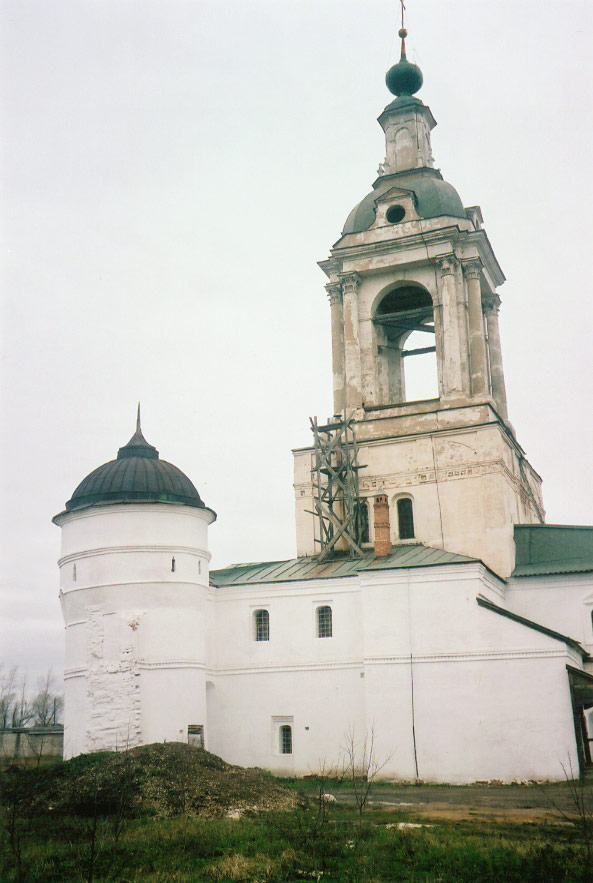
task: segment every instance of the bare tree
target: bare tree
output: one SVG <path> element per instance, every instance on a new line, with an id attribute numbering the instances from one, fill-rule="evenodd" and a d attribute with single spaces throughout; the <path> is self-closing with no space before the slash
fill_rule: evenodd
<path id="1" fill-rule="evenodd" d="M 36 759 L 36 769 L 38 769 L 40 765 L 46 743 L 46 733 L 42 732 L 35 733 L 28 732 L 28 746 L 31 753 Z"/>
<path id="2" fill-rule="evenodd" d="M 312 833 L 317 833 L 323 825 L 327 823 L 330 810 L 332 806 L 336 801 L 335 796 L 329 793 L 330 782 L 335 781 L 339 786 L 343 780 L 346 768 L 346 765 L 340 760 L 334 765 L 329 764 L 325 758 L 318 762 L 316 769 L 311 771 L 311 776 L 314 778 L 316 786 L 316 800 L 317 814 L 313 824 L 313 829 Z"/>
<path id="3" fill-rule="evenodd" d="M 356 741 L 354 728 L 350 726 L 345 736 L 345 745 L 343 750 L 345 754 L 344 767 L 344 773 L 351 782 L 359 815 L 359 825 L 362 826 L 362 814 L 367 805 L 372 786 L 380 772 L 386 765 L 392 757 L 392 753 L 380 760 L 377 758 L 376 749 L 375 725 L 371 724 L 370 728 L 366 730 L 361 741 Z"/>
<path id="4" fill-rule="evenodd" d="M 0 728 L 6 728 L 10 727 L 12 719 L 12 709 L 16 694 L 15 694 L 18 669 L 16 666 L 6 669 L 0 665 Z"/>
<path id="5" fill-rule="evenodd" d="M 27 674 L 23 672 L 18 682 L 18 692 L 17 697 L 13 700 L 10 726 L 14 728 L 20 728 L 25 726 L 30 722 L 34 715 L 31 705 L 27 697 Z M 14 680 L 17 681 L 17 676 Z"/>
<path id="6" fill-rule="evenodd" d="M 593 870 L 593 796 L 590 786 L 587 787 L 583 771 L 576 778 L 570 757 L 567 766 L 561 763 L 562 768 L 566 782 L 568 797 L 567 806 L 563 806 L 559 800 L 552 799 L 548 793 L 548 801 L 553 810 L 566 822 L 572 825 L 576 830 L 585 847 L 587 859 L 587 866 L 588 870 Z"/>
<path id="7" fill-rule="evenodd" d="M 38 678 L 37 685 L 37 693 L 31 703 L 31 707 L 35 724 L 45 727 L 54 725 L 60 721 L 63 709 L 63 697 L 56 690 L 55 678 L 50 668 L 45 675 Z"/>

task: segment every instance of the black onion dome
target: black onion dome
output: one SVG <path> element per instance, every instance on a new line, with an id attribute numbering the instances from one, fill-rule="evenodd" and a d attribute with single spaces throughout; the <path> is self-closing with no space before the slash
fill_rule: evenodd
<path id="1" fill-rule="evenodd" d="M 139 416 L 137 428 L 129 442 L 118 451 L 117 459 L 107 462 L 93 471 L 78 485 L 71 498 L 66 504 L 66 512 L 93 505 L 119 502 L 172 502 L 206 509 L 196 488 L 187 476 L 174 465 L 159 458 L 159 452 L 145 440 L 141 433 Z"/>

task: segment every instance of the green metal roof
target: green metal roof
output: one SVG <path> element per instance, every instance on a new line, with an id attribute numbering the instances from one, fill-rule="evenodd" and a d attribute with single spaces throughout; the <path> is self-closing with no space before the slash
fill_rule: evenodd
<path id="1" fill-rule="evenodd" d="M 476 597 L 478 605 L 520 624 L 553 638 L 561 641 L 579 652 L 583 658 L 588 658 L 589 655 L 581 645 L 581 644 L 574 639 L 548 628 L 499 606 L 481 597 Z"/>
<path id="2" fill-rule="evenodd" d="M 512 576 L 517 577 L 571 573 L 593 572 L 593 526 L 580 526 L 536 524 L 538 525 L 515 525 L 514 532 L 516 551 L 515 567 Z"/>
<path id="3" fill-rule="evenodd" d="M 395 187 L 414 192 L 416 203 L 416 211 L 421 218 L 430 218 L 444 216 L 449 216 L 466 219 L 466 213 L 459 196 L 454 187 L 444 180 L 438 170 L 424 167 L 379 177 L 373 186 L 373 190 L 352 210 L 345 223 L 342 234 L 359 233 L 368 229 L 374 221 L 376 212 L 376 200 Z"/>
<path id="4" fill-rule="evenodd" d="M 316 557 L 304 557 L 281 561 L 238 564 L 219 570 L 210 571 L 210 582 L 212 586 L 219 587 L 238 585 L 293 582 L 305 580 L 338 578 L 355 576 L 360 572 L 372 570 L 385 570 L 434 566 L 452 564 L 477 563 L 476 559 L 434 548 L 419 543 L 394 546 L 390 555 L 378 558 L 372 550 L 363 558 L 337 557 L 319 563 Z"/>
<path id="5" fill-rule="evenodd" d="M 87 475 L 75 490 L 65 507 L 69 511 L 108 503 L 165 502 L 177 503 L 197 508 L 206 508 L 197 490 L 189 478 L 173 464 L 160 459 L 158 450 L 146 441 L 140 428 L 140 411 L 138 411 L 136 431 L 128 443 L 120 448 L 116 459 L 103 464 Z"/>

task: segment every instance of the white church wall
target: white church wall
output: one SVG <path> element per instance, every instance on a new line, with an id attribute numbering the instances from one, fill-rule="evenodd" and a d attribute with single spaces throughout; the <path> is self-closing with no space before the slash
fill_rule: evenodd
<path id="1" fill-rule="evenodd" d="M 429 781 L 444 781 L 460 784 L 476 781 L 558 780 L 564 777 L 562 764 L 578 769 L 566 664 L 570 659 L 567 654 L 554 656 L 536 655 L 519 658 L 502 654 L 498 657 L 475 660 L 427 663 L 420 662 L 414 665 L 414 708 L 419 777 Z"/>
<path id="2" fill-rule="evenodd" d="M 546 575 L 511 579 L 508 584 L 507 596 L 509 608 L 520 615 L 533 620 L 547 627 L 567 635 L 582 644 L 589 653 L 593 653 L 593 575 L 589 574 L 578 574 Z"/>
<path id="3" fill-rule="evenodd" d="M 576 764 L 566 663 L 580 667 L 580 659 L 564 643 L 478 606 L 477 594 L 503 606 L 505 586 L 480 564 L 363 572 L 360 578 L 218 589 L 211 592 L 216 652 L 210 674 L 208 747 L 234 763 L 259 764 L 280 773 L 308 774 L 324 762 L 334 765 L 343 756 L 350 731 L 358 744 L 373 730 L 377 760 L 387 762 L 381 774 L 384 778 L 464 782 L 494 779 L 563 778 L 558 752 Z M 312 610 L 317 603 L 330 603 L 334 614 L 332 639 L 314 639 Z M 254 642 L 249 620 L 259 605 L 270 612 L 270 642 Z M 280 754 L 277 728 L 283 723 L 293 727 L 293 754 Z M 514 749 L 518 743 L 527 746 L 527 757 Z"/>
<path id="4" fill-rule="evenodd" d="M 362 730 L 364 715 L 364 696 L 360 665 L 319 664 L 306 667 L 291 664 L 288 658 L 283 668 L 270 671 L 222 673 L 215 676 L 215 688 L 208 692 L 213 704 L 209 710 L 216 719 L 215 731 L 210 733 L 209 748 L 233 763 L 262 766 L 278 773 L 307 775 L 319 769 L 322 764 L 335 765 L 339 763 L 349 727 Z M 281 754 L 278 727 L 284 723 L 292 726 L 293 750 L 291 755 Z"/>

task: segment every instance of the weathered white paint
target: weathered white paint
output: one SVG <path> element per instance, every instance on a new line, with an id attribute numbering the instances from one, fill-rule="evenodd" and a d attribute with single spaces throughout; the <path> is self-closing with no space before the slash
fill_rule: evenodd
<path id="1" fill-rule="evenodd" d="M 94 506 L 57 516 L 56 521 L 62 528 L 62 555 L 60 561 L 60 595 L 66 628 L 65 713 L 65 757 L 100 748 L 113 748 L 155 741 L 186 739 L 188 725 L 206 722 L 206 694 L 205 679 L 209 558 L 206 528 L 213 518 L 211 511 L 182 505 L 149 503 Z"/>
<path id="2" fill-rule="evenodd" d="M 208 588 L 208 511 L 164 503 L 100 505 L 59 516 L 64 537 L 60 570 L 67 645 L 65 754 L 166 740 L 186 740 L 189 724 L 204 725 L 206 747 L 232 762 L 301 774 L 341 761 L 349 730 L 359 739 L 374 726 L 378 758 L 390 757 L 382 773 L 388 778 L 457 782 L 562 778 L 561 762 L 577 765 L 566 664 L 581 667 L 580 656 L 564 643 L 478 606 L 478 594 L 504 607 L 506 587 L 479 563 L 400 570 L 370 571 L 349 578 Z M 316 608 L 332 607 L 333 637 L 317 638 Z M 263 608 L 270 613 L 269 641 L 255 641 L 254 613 Z M 293 752 L 280 754 L 279 727 L 287 722 L 293 727 Z"/>

